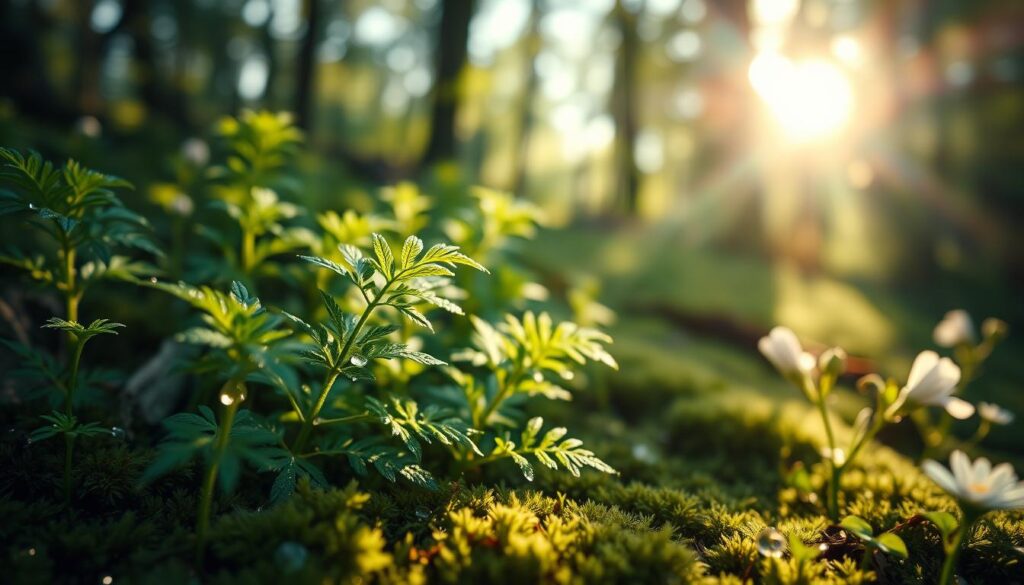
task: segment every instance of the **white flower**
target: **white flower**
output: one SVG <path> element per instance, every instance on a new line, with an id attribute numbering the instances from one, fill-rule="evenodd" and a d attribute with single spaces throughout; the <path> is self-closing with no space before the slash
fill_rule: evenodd
<path id="1" fill-rule="evenodd" d="M 977 407 L 979 416 L 984 420 L 996 425 L 1007 425 L 1013 422 L 1015 417 L 1013 413 L 995 404 L 980 401 Z"/>
<path id="2" fill-rule="evenodd" d="M 991 462 L 983 457 L 976 459 L 973 464 L 962 451 L 957 450 L 953 452 L 950 458 L 952 473 L 936 461 L 927 460 L 922 463 L 922 468 L 926 475 L 947 492 L 962 502 L 986 510 L 1024 508 L 1024 482 L 1018 482 L 1018 477 L 1009 463 L 1003 463 L 993 468 Z"/>
<path id="3" fill-rule="evenodd" d="M 760 352 L 786 377 L 797 375 L 802 376 L 808 375 L 815 367 L 816 361 L 811 354 L 804 352 L 795 334 L 788 328 L 777 326 L 770 331 L 769 335 L 760 339 L 758 345 Z"/>
<path id="4" fill-rule="evenodd" d="M 974 405 L 952 395 L 961 377 L 961 370 L 953 361 L 946 357 L 941 358 L 934 351 L 923 351 L 915 359 L 906 385 L 902 388 L 896 400 L 889 409 L 890 414 L 895 413 L 908 404 L 912 406 L 942 406 L 953 418 L 966 419 L 974 414 Z"/>
<path id="5" fill-rule="evenodd" d="M 942 347 L 954 347 L 964 343 L 973 344 L 975 340 L 974 322 L 966 311 L 958 309 L 946 313 L 943 319 L 934 329 L 933 338 L 936 344 Z"/>

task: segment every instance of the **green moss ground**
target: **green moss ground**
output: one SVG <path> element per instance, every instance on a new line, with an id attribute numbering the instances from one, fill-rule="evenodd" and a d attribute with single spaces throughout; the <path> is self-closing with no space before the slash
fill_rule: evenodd
<path id="1" fill-rule="evenodd" d="M 877 531 L 894 530 L 908 543 L 909 560 L 877 557 L 868 572 L 861 569 L 863 549 L 851 538 L 830 528 L 818 502 L 786 484 L 787 471 L 802 463 L 810 472 L 810 482 L 820 490 L 825 479 L 817 460 L 821 423 L 799 394 L 781 382 L 749 346 L 692 332 L 657 316 L 630 312 L 637 304 L 658 302 L 690 312 L 733 316 L 763 329 L 776 320 L 782 300 L 777 278 L 758 263 L 685 253 L 673 255 L 672 269 L 630 268 L 649 251 L 628 238 L 604 242 L 593 233 L 575 232 L 558 241 L 581 270 L 598 270 L 609 302 L 620 311 L 613 349 L 622 371 L 581 380 L 574 404 L 538 405 L 547 421 L 567 424 L 621 475 L 540 473 L 533 484 L 519 479 L 511 463 L 445 486 L 436 494 L 373 479 L 324 492 L 302 486 L 296 496 L 279 506 L 268 507 L 269 476 L 219 500 L 203 568 L 207 582 L 584 583 L 861 583 L 933 583 L 937 578 L 942 552 L 936 531 L 916 515 L 929 510 L 954 510 L 954 503 L 915 468 L 913 432 L 900 428 L 882 437 L 887 444 L 868 451 L 845 479 L 841 500 L 844 512 L 863 516 Z M 23 429 L 13 426 L 0 446 L 0 541 L 5 583 L 98 583 L 109 574 L 115 583 L 178 583 L 196 581 L 192 539 L 199 468 L 187 468 L 143 489 L 137 483 L 151 456 L 151 437 L 96 439 L 82 449 L 76 469 L 77 498 L 70 511 L 62 506 L 59 483 L 62 449 L 58 441 L 25 446 Z M 914 348 L 926 344 L 931 310 L 894 297 L 857 292 L 840 281 L 825 284 L 803 281 L 815 314 L 834 315 L 831 303 L 857 305 L 839 319 L 804 325 L 822 338 L 880 358 L 880 367 L 902 376 Z M 963 576 L 970 583 L 1024 583 L 1024 512 L 989 514 L 972 535 L 962 560 Z M 767 525 L 828 548 L 819 560 L 798 566 L 791 558 L 766 559 L 757 552 L 757 536 Z M 999 357 L 979 387 L 979 394 L 996 396 L 1011 410 L 1024 413 L 1024 397 L 1006 389 L 1021 374 L 1007 357 Z M 1019 426 L 993 435 L 985 452 L 1022 468 Z M 837 397 L 837 411 L 848 422 L 862 402 L 847 382 Z M 871 324 L 884 317 L 886 334 L 872 333 Z"/>

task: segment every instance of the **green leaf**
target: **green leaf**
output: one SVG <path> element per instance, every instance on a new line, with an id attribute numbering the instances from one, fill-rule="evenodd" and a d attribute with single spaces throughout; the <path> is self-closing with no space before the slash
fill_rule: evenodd
<path id="1" fill-rule="evenodd" d="M 823 549 L 818 546 L 808 545 L 803 542 L 796 533 L 791 533 L 789 537 L 789 546 L 791 554 L 794 560 L 799 564 L 816 559 L 823 553 Z"/>
<path id="2" fill-rule="evenodd" d="M 412 265 L 415 261 L 417 257 L 422 251 L 425 248 L 422 240 L 414 235 L 410 235 L 404 242 L 401 257 L 400 268 L 405 269 Z"/>
<path id="3" fill-rule="evenodd" d="M 402 477 L 421 488 L 433 491 L 438 491 L 440 487 L 433 475 L 418 465 L 417 464 L 403 466 L 399 471 Z"/>
<path id="4" fill-rule="evenodd" d="M 895 534 L 890 532 L 886 532 L 878 536 L 875 542 L 877 543 L 879 549 L 883 551 L 904 559 L 908 558 L 908 551 L 904 542 L 900 537 Z"/>
<path id="5" fill-rule="evenodd" d="M 840 526 L 848 530 L 863 540 L 870 540 L 873 535 L 873 530 L 870 524 L 865 520 L 857 516 L 849 515 L 841 521 Z"/>
<path id="6" fill-rule="evenodd" d="M 398 310 L 416 324 L 433 332 L 433 327 L 429 320 L 417 310 L 410 306 L 398 306 Z"/>
<path id="7" fill-rule="evenodd" d="M 390 280 L 394 273 L 394 267 L 395 261 L 392 250 L 384 237 L 374 232 L 371 236 L 374 253 L 376 257 L 378 269 L 386 279 Z"/>
<path id="8" fill-rule="evenodd" d="M 958 528 L 960 523 L 952 514 L 942 511 L 932 511 L 921 514 L 934 524 L 941 534 L 944 541 L 948 541 Z"/>
<path id="9" fill-rule="evenodd" d="M 345 268 L 335 262 L 325 258 L 312 256 L 298 255 L 299 258 L 324 268 L 331 270 L 337 274 L 343 276 L 347 276 L 349 273 Z"/>

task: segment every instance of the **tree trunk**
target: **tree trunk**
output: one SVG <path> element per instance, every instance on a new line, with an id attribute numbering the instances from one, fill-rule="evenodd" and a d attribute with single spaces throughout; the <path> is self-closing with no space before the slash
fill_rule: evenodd
<path id="1" fill-rule="evenodd" d="M 534 111 L 534 100 L 538 83 L 535 63 L 542 41 L 539 32 L 540 12 L 541 4 L 540 0 L 532 0 L 530 19 L 526 32 L 525 69 L 524 73 L 526 79 L 523 90 L 519 124 L 519 143 L 513 164 L 514 174 L 511 189 L 514 194 L 525 198 L 528 175 L 528 167 L 530 144 L 530 140 L 535 120 Z"/>
<path id="2" fill-rule="evenodd" d="M 83 0 L 78 4 L 76 16 L 77 20 L 76 41 L 77 65 L 74 78 L 73 87 L 75 103 L 83 114 L 96 115 L 100 113 L 102 102 L 99 88 L 101 63 L 100 40 L 97 34 L 91 29 L 91 20 L 93 9 L 95 4 L 94 0 Z"/>
<path id="3" fill-rule="evenodd" d="M 421 166 L 455 158 L 456 154 L 455 126 L 458 96 L 457 85 L 460 74 L 466 62 L 469 27 L 474 10 L 475 0 L 448 0 L 442 3 L 442 13 L 436 58 L 434 100 L 431 117 L 432 121 L 429 142 L 421 162 Z"/>
<path id="4" fill-rule="evenodd" d="M 296 75 L 294 108 L 297 126 L 307 131 L 311 128 L 313 112 L 312 98 L 315 86 L 315 57 L 317 42 L 319 35 L 321 8 L 318 0 L 303 0 L 303 8 L 306 24 L 306 31 L 299 51 Z"/>
<path id="5" fill-rule="evenodd" d="M 613 112 L 616 128 L 616 163 L 618 178 L 618 188 L 624 202 L 626 212 L 632 215 L 637 212 L 640 174 L 635 161 L 635 145 L 637 130 L 637 124 L 635 110 L 635 70 L 637 62 L 638 38 L 636 27 L 636 17 L 618 0 L 614 9 L 615 22 L 620 32 L 621 40 L 616 63 L 616 79 L 613 94 Z"/>

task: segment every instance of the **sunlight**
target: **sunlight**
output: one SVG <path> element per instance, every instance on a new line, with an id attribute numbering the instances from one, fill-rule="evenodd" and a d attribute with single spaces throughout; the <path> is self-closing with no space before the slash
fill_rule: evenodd
<path id="1" fill-rule="evenodd" d="M 755 91 L 764 101 L 788 137 L 795 142 L 803 142 L 822 138 L 834 134 L 842 128 L 850 118 L 853 108 L 853 90 L 847 77 L 837 66 L 826 60 L 809 60 L 795 63 L 782 55 L 772 52 L 764 52 L 757 55 L 752 62 L 748 71 L 748 78 Z"/>

